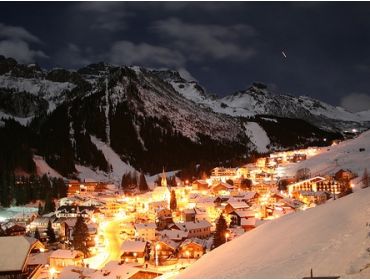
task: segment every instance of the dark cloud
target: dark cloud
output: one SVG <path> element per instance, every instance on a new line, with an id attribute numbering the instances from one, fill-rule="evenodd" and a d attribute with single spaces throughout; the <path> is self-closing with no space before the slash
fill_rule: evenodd
<path id="1" fill-rule="evenodd" d="M 150 67 L 178 69 L 191 80 L 193 76 L 211 92 L 221 95 L 229 94 L 239 89 L 244 89 L 254 81 L 261 81 L 272 86 L 273 90 L 294 95 L 308 95 L 336 105 L 344 105 L 353 110 L 360 108 L 347 104 L 354 104 L 352 92 L 369 96 L 370 48 L 370 3 L 364 2 L 174 2 L 0 2 L 0 54 L 12 56 L 24 63 L 36 61 L 44 67 L 57 67 L 77 68 L 89 63 L 104 61 L 116 64 L 136 64 Z M 281 53 L 282 49 L 287 55 L 286 60 Z M 366 104 L 366 99 L 360 99 Z"/>
<path id="2" fill-rule="evenodd" d="M 142 43 L 136 44 L 132 42 L 128 41 L 118 41 L 113 44 L 108 54 L 108 58 L 111 63 L 123 65 L 130 65 L 135 64 L 147 66 L 160 66 L 177 67 L 183 65 L 185 62 L 185 58 L 181 53 L 164 47 L 152 45 L 146 43 Z"/>
<path id="3" fill-rule="evenodd" d="M 240 44 L 242 38 L 254 36 L 256 32 L 253 27 L 245 24 L 238 24 L 227 26 L 211 24 L 196 24 L 184 22 L 177 18 L 170 18 L 165 20 L 161 20 L 154 23 L 153 30 L 165 39 L 171 42 L 174 48 L 186 53 L 189 60 L 201 61 L 208 58 L 217 59 L 233 59 L 241 61 L 246 60 L 255 54 L 256 50 L 249 46 L 244 46 Z"/>
<path id="4" fill-rule="evenodd" d="M 31 48 L 30 43 L 36 43 L 40 44 L 41 42 L 39 38 L 32 34 L 23 27 L 7 25 L 0 23 L 0 54 L 8 57 L 12 57 L 16 59 L 22 63 L 29 63 L 34 61 L 39 58 L 47 58 L 47 55 L 41 50 L 36 50 Z"/>
<path id="5" fill-rule="evenodd" d="M 368 110 L 370 110 L 370 96 L 366 94 L 362 93 L 352 93 L 343 97 L 341 100 L 341 106 L 346 109 L 352 112 L 358 112 Z"/>
<path id="6" fill-rule="evenodd" d="M 91 1 L 87 2 L 84 2 L 78 5 L 76 9 L 90 17 L 92 17 L 94 21 L 91 27 L 94 29 L 98 29 L 110 31 L 117 31 L 122 30 L 126 28 L 126 18 L 133 15 L 133 13 L 128 11 L 128 9 L 120 2 L 111 2 L 106 1 L 102 2 L 96 2 Z"/>

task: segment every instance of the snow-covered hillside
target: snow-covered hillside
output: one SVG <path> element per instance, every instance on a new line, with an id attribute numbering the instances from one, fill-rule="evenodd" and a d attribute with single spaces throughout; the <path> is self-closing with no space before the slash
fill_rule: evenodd
<path id="1" fill-rule="evenodd" d="M 281 167 L 282 172 L 288 176 L 294 176 L 297 170 L 303 168 L 309 168 L 311 171 L 311 175 L 320 175 L 334 173 L 340 169 L 349 169 L 361 176 L 365 168 L 370 169 L 370 131 L 366 131 L 359 136 L 357 138 L 341 142 L 339 144 L 324 148 L 319 149 L 317 155 L 299 163 L 293 164 L 288 164 L 287 166 Z"/>
<path id="2" fill-rule="evenodd" d="M 65 94 L 73 89 L 77 85 L 67 82 L 53 82 L 45 79 L 27 78 L 14 77 L 5 75 L 0 75 L 0 88 L 9 89 L 21 93 L 29 93 L 45 100 L 48 102 L 48 111 L 49 113 L 65 100 Z"/>
<path id="3" fill-rule="evenodd" d="M 33 160 L 36 166 L 36 172 L 38 176 L 41 176 L 46 175 L 50 177 L 59 178 L 63 178 L 59 173 L 49 166 L 46 162 L 41 156 L 35 155 L 34 154 Z"/>
<path id="4" fill-rule="evenodd" d="M 179 274 L 177 278 L 292 278 L 301 278 L 309 275 L 312 268 L 314 276 L 339 276 L 343 278 L 370 278 L 370 240 L 369 236 L 370 230 L 369 224 L 370 220 L 370 188 L 361 190 L 341 199 L 301 212 L 290 214 L 262 225 L 238 238 L 223 245 L 207 254 L 194 264 Z"/>
<path id="5" fill-rule="evenodd" d="M 104 156 L 108 163 L 112 168 L 112 170 L 110 174 L 109 173 L 110 180 L 118 184 L 120 184 L 122 177 L 123 174 L 130 172 L 136 171 L 133 167 L 126 163 L 122 161 L 120 157 L 112 150 L 110 146 L 105 143 L 101 141 L 97 138 L 93 136 L 91 136 L 91 140 L 96 146 L 100 151 L 102 151 Z"/>
<path id="6" fill-rule="evenodd" d="M 270 140 L 267 135 L 265 131 L 258 123 L 254 122 L 247 122 L 245 125 L 246 130 L 246 134 L 249 138 L 256 148 L 256 151 L 260 153 L 265 153 L 269 151 L 268 146 L 270 144 Z"/>

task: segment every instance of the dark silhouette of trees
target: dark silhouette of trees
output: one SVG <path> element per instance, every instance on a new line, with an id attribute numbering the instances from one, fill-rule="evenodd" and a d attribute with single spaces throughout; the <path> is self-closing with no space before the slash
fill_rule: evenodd
<path id="1" fill-rule="evenodd" d="M 170 204 L 170 208 L 173 212 L 174 211 L 177 209 L 177 201 L 176 194 L 174 190 L 171 190 Z"/>
<path id="2" fill-rule="evenodd" d="M 223 215 L 224 214 L 221 214 L 218 220 L 216 225 L 216 229 L 214 235 L 214 242 L 213 244 L 215 248 L 221 245 L 226 242 L 226 235 L 225 237 L 227 230 L 227 223 Z"/>
<path id="3" fill-rule="evenodd" d="M 85 256 L 87 256 L 89 252 L 88 250 L 87 243 L 89 235 L 88 232 L 88 228 L 82 216 L 78 216 L 77 219 L 73 232 L 73 245 L 74 249 L 79 250 L 83 252 Z"/>

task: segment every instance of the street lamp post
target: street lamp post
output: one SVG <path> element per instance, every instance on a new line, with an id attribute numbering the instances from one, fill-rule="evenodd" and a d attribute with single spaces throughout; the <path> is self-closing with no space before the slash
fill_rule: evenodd
<path id="1" fill-rule="evenodd" d="M 157 243 L 155 247 L 156 259 L 155 258 L 156 264 L 157 267 L 159 264 L 159 260 L 158 251 L 159 251 L 161 247 L 160 244 Z"/>

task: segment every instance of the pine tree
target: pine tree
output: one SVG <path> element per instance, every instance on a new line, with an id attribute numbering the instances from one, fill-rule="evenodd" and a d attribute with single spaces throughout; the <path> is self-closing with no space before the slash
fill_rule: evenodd
<path id="1" fill-rule="evenodd" d="M 362 188 L 366 188 L 369 187 L 369 182 L 370 184 L 368 172 L 366 167 L 364 170 L 364 172 L 362 178 L 363 185 Z"/>
<path id="2" fill-rule="evenodd" d="M 39 231 L 37 227 L 36 228 L 34 234 L 34 238 L 40 240 L 41 240 L 40 232 Z"/>
<path id="3" fill-rule="evenodd" d="M 170 208 L 173 212 L 174 211 L 177 209 L 177 201 L 176 194 L 174 190 L 171 190 L 170 206 Z"/>
<path id="4" fill-rule="evenodd" d="M 221 245 L 226 242 L 226 237 L 225 235 L 227 231 L 227 223 L 223 215 L 224 214 L 221 214 L 218 220 L 216 225 L 216 229 L 214 235 L 214 242 L 213 244 L 215 248 Z"/>
<path id="5" fill-rule="evenodd" d="M 54 200 L 49 193 L 46 198 L 45 204 L 44 207 L 44 213 L 47 214 L 47 213 L 54 212 L 56 208 Z"/>
<path id="6" fill-rule="evenodd" d="M 38 215 L 41 216 L 43 214 L 44 210 L 44 209 L 41 204 L 41 202 L 39 202 L 38 207 Z"/>
<path id="7" fill-rule="evenodd" d="M 86 243 L 88 239 L 89 234 L 88 233 L 88 228 L 82 216 L 78 216 L 77 219 L 73 232 L 73 243 L 74 249 L 79 250 L 83 252 L 85 256 L 87 256 L 89 251 L 87 246 Z"/>
<path id="8" fill-rule="evenodd" d="M 52 227 L 52 225 L 51 220 L 49 220 L 47 228 L 47 232 L 48 240 L 49 243 L 53 243 L 56 242 L 56 238 L 54 230 Z"/>
<path id="9" fill-rule="evenodd" d="M 149 189 L 145 176 L 143 172 L 141 172 L 139 179 L 139 190 L 143 192 L 148 191 Z"/>
<path id="10" fill-rule="evenodd" d="M 136 171 L 133 171 L 131 174 L 131 186 L 132 188 L 136 188 L 138 184 L 137 181 L 137 176 Z"/>

